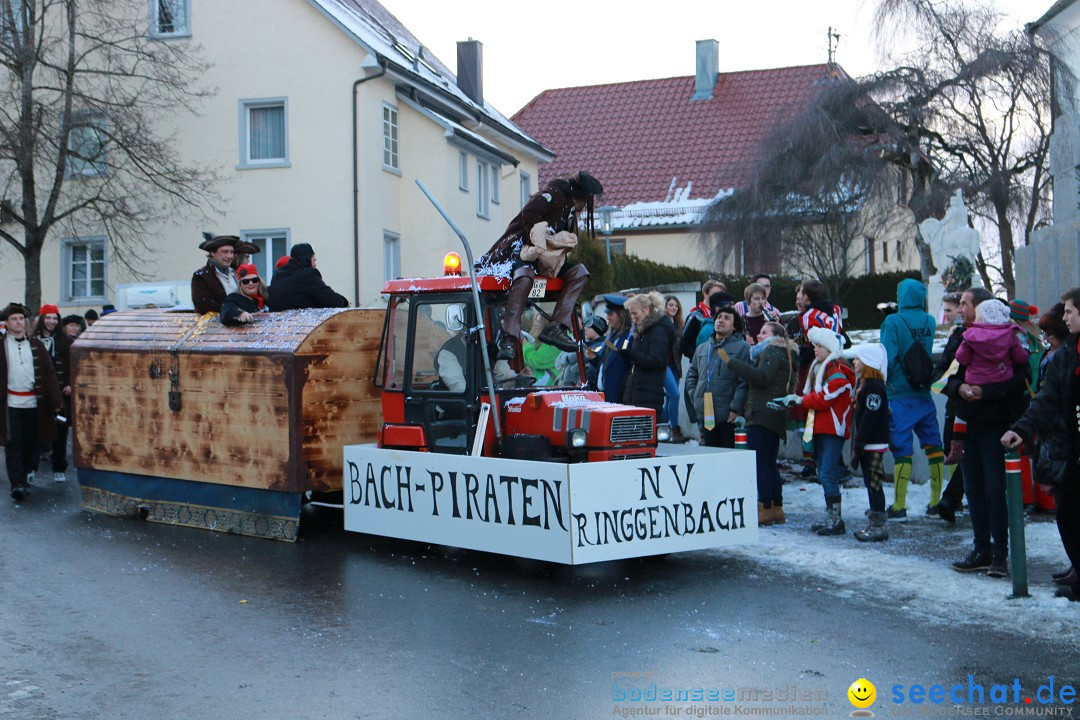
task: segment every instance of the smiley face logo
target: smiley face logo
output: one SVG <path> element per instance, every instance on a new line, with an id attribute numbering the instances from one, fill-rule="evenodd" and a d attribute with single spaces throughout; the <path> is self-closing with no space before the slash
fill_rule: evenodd
<path id="1" fill-rule="evenodd" d="M 864 709 L 873 704 L 876 698 L 876 689 L 874 685 L 864 678 L 860 678 L 851 685 L 848 690 L 848 697 L 851 704 L 857 708 Z"/>

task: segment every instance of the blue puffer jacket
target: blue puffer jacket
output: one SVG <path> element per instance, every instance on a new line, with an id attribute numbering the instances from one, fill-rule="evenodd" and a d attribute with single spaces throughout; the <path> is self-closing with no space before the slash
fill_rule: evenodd
<path id="1" fill-rule="evenodd" d="M 897 297 L 898 312 L 887 317 L 881 326 L 880 339 L 886 350 L 889 364 L 888 369 L 887 393 L 890 400 L 902 397 L 930 397 L 930 389 L 915 390 L 909 383 L 902 366 L 903 357 L 914 341 L 921 342 L 926 350 L 931 355 L 936 326 L 935 318 L 926 311 L 927 289 L 920 281 L 909 278 L 901 281 L 898 286 Z"/>

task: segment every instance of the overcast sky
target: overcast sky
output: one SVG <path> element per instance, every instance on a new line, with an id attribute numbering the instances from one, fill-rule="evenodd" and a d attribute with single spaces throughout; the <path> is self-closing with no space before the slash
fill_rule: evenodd
<path id="1" fill-rule="evenodd" d="M 643 4 L 598 0 L 548 0 L 530 3 L 504 0 L 466 0 L 462 2 L 434 2 L 430 0 L 380 0 L 425 45 L 452 70 L 456 68 L 456 42 L 471 37 L 484 43 L 484 98 L 509 117 L 544 89 L 694 75 L 695 40 L 716 39 L 720 44 L 719 60 L 721 72 L 821 63 L 827 61 L 827 29 L 831 26 L 841 35 L 836 52 L 837 62 L 855 77 L 884 67 L 870 30 L 875 0 L 760 0 L 742 3 L 731 0 L 661 0 Z M 1040 18 L 1054 0 L 998 0 L 997 5 L 1016 27 Z M 647 9 L 643 12 L 626 12 L 632 6 Z"/>

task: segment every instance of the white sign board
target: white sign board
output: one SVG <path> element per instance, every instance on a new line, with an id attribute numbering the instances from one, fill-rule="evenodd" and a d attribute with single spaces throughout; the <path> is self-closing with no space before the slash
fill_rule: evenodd
<path id="1" fill-rule="evenodd" d="M 716 450 L 648 459 L 572 464 L 386 450 L 367 445 L 344 448 L 344 493 L 346 530 L 568 564 L 578 564 L 747 543 L 758 538 L 754 453 L 740 450 Z"/>

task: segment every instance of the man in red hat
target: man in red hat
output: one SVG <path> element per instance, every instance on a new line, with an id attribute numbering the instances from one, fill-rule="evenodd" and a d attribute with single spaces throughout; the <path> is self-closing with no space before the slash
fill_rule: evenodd
<path id="1" fill-rule="evenodd" d="M 29 495 L 28 473 L 34 466 L 39 444 L 52 444 L 56 434 L 55 414 L 62 408 L 60 392 L 52 362 L 40 340 L 27 336 L 26 325 L 31 314 L 28 308 L 18 303 L 10 303 L 0 314 L 0 319 L 6 322 L 7 332 L 3 339 L 4 352 L 0 354 L 0 380 L 5 384 L 0 415 L 0 437 L 5 447 L 6 467 L 13 499 L 20 502 Z"/>
<path id="2" fill-rule="evenodd" d="M 197 313 L 219 312 L 227 295 L 238 291 L 238 283 L 232 265 L 240 239 L 236 236 L 214 236 L 208 233 L 204 233 L 205 240 L 198 247 L 209 255 L 205 266 L 196 270 L 192 277 L 191 286 L 192 300 Z"/>

